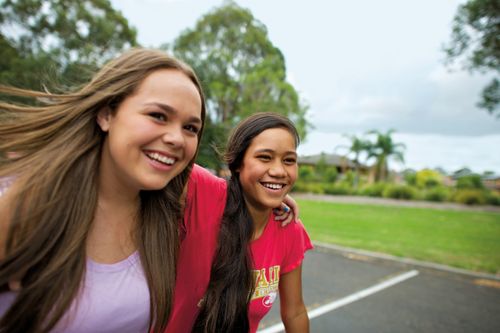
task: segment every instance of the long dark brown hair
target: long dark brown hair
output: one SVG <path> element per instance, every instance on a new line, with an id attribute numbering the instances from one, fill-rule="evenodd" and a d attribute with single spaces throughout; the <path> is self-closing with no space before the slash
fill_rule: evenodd
<path id="1" fill-rule="evenodd" d="M 15 175 L 15 193 L 9 193 L 13 197 L 4 258 L 0 259 L 0 292 L 7 290 L 8 281 L 21 279 L 22 287 L 12 305 L 0 321 L 0 332 L 48 332 L 55 326 L 77 297 L 85 275 L 86 253 L 86 241 L 97 208 L 98 178 L 102 144 L 106 134 L 101 131 L 96 122 L 97 113 L 106 106 L 115 111 L 126 97 L 131 95 L 148 75 L 157 69 L 175 69 L 184 73 L 198 89 L 202 102 L 201 117 L 205 120 L 205 105 L 201 86 L 195 74 L 189 66 L 161 51 L 144 49 L 132 49 L 105 65 L 88 84 L 70 93 L 53 94 L 0 86 L 0 94 L 30 98 L 38 105 L 31 106 L 0 102 L 0 152 L 16 152 L 14 156 L 0 155 L 0 180 Z M 172 304 L 178 241 L 178 222 L 181 216 L 179 200 L 194 160 L 162 190 L 140 192 L 140 205 L 137 231 L 135 236 L 150 294 L 150 329 L 157 333 L 166 327 Z"/>
<path id="2" fill-rule="evenodd" d="M 278 128 L 283 128 L 287 130 L 294 136 L 297 147 L 299 143 L 299 135 L 294 125 L 287 117 L 274 113 L 256 113 L 243 121 L 234 129 L 229 138 L 224 157 L 232 176 L 228 182 L 226 204 L 221 224 L 215 259 L 212 265 L 209 286 L 194 326 L 193 332 L 213 333 L 220 332 L 229 332 L 240 333 L 249 331 L 248 308 L 254 288 L 251 256 L 249 250 L 250 241 L 253 234 L 253 222 L 244 200 L 243 191 L 239 179 L 239 170 L 242 164 L 245 153 L 255 137 L 267 129 Z"/>

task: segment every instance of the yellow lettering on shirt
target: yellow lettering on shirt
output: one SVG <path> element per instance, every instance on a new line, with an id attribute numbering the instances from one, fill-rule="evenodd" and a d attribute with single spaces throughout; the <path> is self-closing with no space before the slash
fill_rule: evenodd
<path id="1" fill-rule="evenodd" d="M 252 300 L 265 297 L 270 293 L 278 290 L 279 284 L 279 279 L 280 265 L 270 267 L 257 270 L 253 270 L 253 274 L 255 283 L 255 289 L 251 299 Z"/>

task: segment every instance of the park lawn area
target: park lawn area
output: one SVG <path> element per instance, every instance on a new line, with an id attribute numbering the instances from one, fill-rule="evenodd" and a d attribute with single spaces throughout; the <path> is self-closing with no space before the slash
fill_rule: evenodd
<path id="1" fill-rule="evenodd" d="M 312 240 L 372 251 L 385 253 L 397 256 L 438 263 L 465 269 L 496 274 L 500 274 L 500 214 L 491 212 L 458 211 L 408 207 L 349 204 L 304 200 L 297 200 L 300 207 L 300 216 Z"/>

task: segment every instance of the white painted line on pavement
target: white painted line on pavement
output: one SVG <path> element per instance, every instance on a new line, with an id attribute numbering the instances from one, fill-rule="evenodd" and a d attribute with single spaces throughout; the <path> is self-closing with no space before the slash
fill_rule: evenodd
<path id="1" fill-rule="evenodd" d="M 319 316 L 338 308 L 366 297 L 399 283 L 416 276 L 420 273 L 416 270 L 411 270 L 368 288 L 362 290 L 338 300 L 324 305 L 317 308 L 313 310 L 308 312 L 309 320 Z M 279 332 L 284 331 L 284 325 L 280 323 L 258 331 L 258 333 L 275 333 Z"/>

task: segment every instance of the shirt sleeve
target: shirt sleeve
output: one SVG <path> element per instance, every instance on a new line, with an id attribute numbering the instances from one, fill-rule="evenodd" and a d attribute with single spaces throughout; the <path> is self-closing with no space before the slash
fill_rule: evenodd
<path id="1" fill-rule="evenodd" d="M 282 265 L 281 274 L 285 274 L 292 271 L 299 266 L 302 262 L 306 251 L 307 251 L 313 248 L 311 241 L 307 232 L 301 222 L 295 222 L 297 223 L 292 223 L 287 226 L 287 254 Z"/>
<path id="2" fill-rule="evenodd" d="M 188 232 L 190 228 L 195 221 L 193 218 L 194 213 L 203 211 L 204 212 L 210 210 L 212 214 L 219 214 L 219 211 L 224 210 L 226 195 L 226 181 L 223 179 L 214 175 L 204 168 L 194 163 L 188 182 L 183 225 L 185 231 Z"/>

